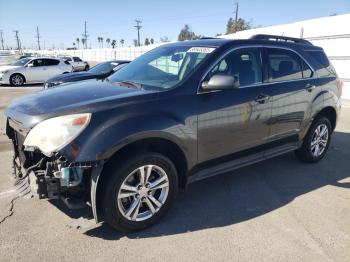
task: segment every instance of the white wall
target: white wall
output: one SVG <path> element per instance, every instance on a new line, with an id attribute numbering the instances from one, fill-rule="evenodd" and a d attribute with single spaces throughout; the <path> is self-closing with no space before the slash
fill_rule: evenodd
<path id="1" fill-rule="evenodd" d="M 124 60 L 132 60 L 144 53 L 148 51 L 161 45 L 162 44 L 154 44 L 152 45 L 136 47 L 122 47 L 114 49 L 110 48 L 96 49 L 91 49 L 69 50 L 27 50 L 24 52 L 31 52 L 36 53 L 40 55 L 47 56 L 64 56 L 62 55 L 78 56 L 84 60 L 92 62 L 101 62 L 109 60 L 117 59 Z"/>

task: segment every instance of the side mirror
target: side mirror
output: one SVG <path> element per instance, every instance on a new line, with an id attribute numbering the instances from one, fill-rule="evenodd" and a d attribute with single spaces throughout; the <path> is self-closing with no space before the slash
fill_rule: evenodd
<path id="1" fill-rule="evenodd" d="M 208 80 L 210 81 L 204 81 L 202 84 L 202 90 L 218 90 L 235 89 L 239 88 L 239 80 L 235 77 L 227 75 L 214 75 Z"/>
<path id="2" fill-rule="evenodd" d="M 33 63 L 31 63 L 26 66 L 28 67 L 33 67 Z"/>

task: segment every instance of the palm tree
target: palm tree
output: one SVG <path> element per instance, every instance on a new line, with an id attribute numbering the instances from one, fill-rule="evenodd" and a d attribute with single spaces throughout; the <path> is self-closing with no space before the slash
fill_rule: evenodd
<path id="1" fill-rule="evenodd" d="M 99 43 L 100 49 L 101 47 L 102 37 L 99 37 L 97 38 Z"/>
<path id="2" fill-rule="evenodd" d="M 123 48 L 124 42 L 125 44 L 125 40 L 124 39 L 120 39 L 120 42 Z"/>
<path id="3" fill-rule="evenodd" d="M 87 39 L 83 38 L 81 40 L 82 45 L 85 46 L 86 40 Z"/>
<path id="4" fill-rule="evenodd" d="M 109 38 L 106 39 L 107 46 L 108 48 L 111 41 L 111 39 Z"/>
<path id="5" fill-rule="evenodd" d="M 113 49 L 115 48 L 116 44 L 116 40 L 112 40 L 111 45 Z"/>
<path id="6" fill-rule="evenodd" d="M 80 39 L 78 38 L 76 38 L 76 42 L 78 46 L 78 50 L 79 48 Z"/>
<path id="7" fill-rule="evenodd" d="M 101 41 L 102 49 L 103 47 L 103 45 L 104 41 L 103 43 L 104 38 L 102 37 L 100 37 Z"/>

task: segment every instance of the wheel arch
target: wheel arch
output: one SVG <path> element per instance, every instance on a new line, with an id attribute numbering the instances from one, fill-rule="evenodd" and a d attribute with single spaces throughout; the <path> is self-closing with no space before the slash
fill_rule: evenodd
<path id="1" fill-rule="evenodd" d="M 11 80 L 12 76 L 17 75 L 17 74 L 22 76 L 24 80 L 24 82 L 25 84 L 27 80 L 26 79 L 25 75 L 22 73 L 18 72 L 14 72 L 13 74 L 12 72 L 9 78 L 9 81 L 11 85 Z"/>
<path id="2" fill-rule="evenodd" d="M 332 131 L 335 129 L 336 125 L 337 117 L 337 113 L 334 107 L 330 106 L 328 106 L 319 111 L 315 117 L 322 116 L 327 118 L 331 123 L 332 127 Z"/>
<path id="3" fill-rule="evenodd" d="M 186 157 L 184 151 L 174 142 L 168 139 L 164 138 L 154 137 L 150 137 L 137 140 L 129 143 L 118 149 L 104 164 L 99 176 L 95 195 L 95 199 L 96 221 L 103 221 L 103 210 L 101 210 L 102 204 L 102 197 L 103 189 L 106 183 L 108 183 L 108 175 L 107 171 L 110 166 L 124 161 L 130 156 L 130 153 L 135 152 L 141 153 L 144 152 L 152 152 L 159 153 L 165 156 L 171 160 L 174 164 L 177 170 L 179 183 L 179 188 L 185 188 L 187 181 L 187 175 L 188 165 Z"/>

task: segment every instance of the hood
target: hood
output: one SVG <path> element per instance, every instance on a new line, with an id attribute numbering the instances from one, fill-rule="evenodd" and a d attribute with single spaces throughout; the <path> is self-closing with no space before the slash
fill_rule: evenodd
<path id="1" fill-rule="evenodd" d="M 0 72 L 6 71 L 7 70 L 11 70 L 12 69 L 22 67 L 20 66 L 14 66 L 10 65 L 6 65 L 4 66 L 0 66 Z"/>
<path id="2" fill-rule="evenodd" d="M 91 79 L 96 78 L 100 75 L 88 72 L 73 72 L 71 73 L 61 74 L 53 77 L 47 80 L 46 82 L 50 83 L 55 82 L 70 82 L 88 79 Z"/>
<path id="3" fill-rule="evenodd" d="M 154 93 L 157 91 L 147 91 L 142 89 L 130 88 L 109 82 L 98 80 L 88 80 L 65 85 L 61 86 L 63 87 L 39 91 L 39 92 L 21 97 L 13 102 L 6 108 L 5 115 L 22 124 L 26 128 L 30 128 L 39 122 L 45 119 L 65 114 L 70 114 L 88 112 L 92 113 L 101 110 L 117 106 L 124 102 L 133 102 L 136 97 L 148 93 Z"/>

